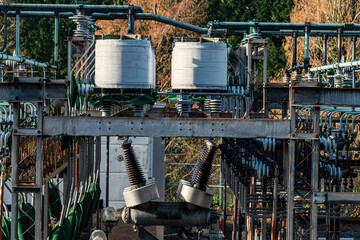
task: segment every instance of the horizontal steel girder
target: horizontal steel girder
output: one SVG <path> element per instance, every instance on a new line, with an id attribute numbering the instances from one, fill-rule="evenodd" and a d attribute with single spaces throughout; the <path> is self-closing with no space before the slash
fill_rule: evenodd
<path id="1" fill-rule="evenodd" d="M 147 137 L 217 137 L 240 138 L 247 138 L 268 137 L 280 139 L 289 139 L 289 120 L 271 120 L 249 119 L 210 119 L 188 118 L 163 118 L 109 117 L 44 117 L 43 122 L 43 135 L 50 136 L 62 135 L 77 136 L 124 136 Z"/>
<path id="2" fill-rule="evenodd" d="M 360 193 L 356 192 L 316 192 L 318 193 L 314 193 L 315 198 L 314 198 L 317 204 L 329 203 L 338 204 L 360 204 Z"/>
<path id="3" fill-rule="evenodd" d="M 342 106 L 353 107 L 360 107 L 360 88 L 333 88 L 311 87 L 292 87 L 290 95 L 291 99 L 290 100 L 293 106 L 331 106 L 338 107 Z"/>
<path id="4" fill-rule="evenodd" d="M 45 99 L 67 99 L 67 88 L 65 84 L 44 84 L 40 82 L 36 83 L 32 82 L 30 83 L 0 83 L 0 101 L 8 101 L 15 102 L 13 101 L 24 102 L 35 102 L 42 101 L 44 96 Z M 43 93 L 43 86 L 45 87 L 45 91 Z"/>

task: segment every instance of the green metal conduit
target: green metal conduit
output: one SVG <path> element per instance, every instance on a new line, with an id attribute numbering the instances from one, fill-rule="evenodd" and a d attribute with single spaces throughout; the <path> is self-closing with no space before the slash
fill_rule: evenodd
<path id="1" fill-rule="evenodd" d="M 310 29 L 310 23 L 306 23 L 305 26 L 305 34 L 304 38 L 305 36 L 304 47 L 304 64 L 306 68 L 306 71 L 310 61 L 309 53 L 310 47 L 309 49 L 310 42 L 309 44 L 310 35 L 309 37 Z"/>
<path id="2" fill-rule="evenodd" d="M 54 65 L 56 65 L 57 67 L 58 59 L 58 35 L 59 19 L 57 15 L 55 17 L 54 26 L 55 30 L 54 28 Z"/>
<path id="3" fill-rule="evenodd" d="M 357 38 L 358 37 L 354 36 L 352 38 L 352 60 L 354 61 L 356 58 L 356 44 Z M 356 78 L 355 69 L 353 69 L 352 74 L 352 88 L 355 88 L 356 82 Z"/>
<path id="4" fill-rule="evenodd" d="M 203 28 L 189 24 L 178 21 L 168 18 L 154 14 L 146 13 L 136 13 L 135 15 L 135 19 L 144 20 L 153 20 L 167 24 L 195 32 L 203 34 L 207 34 L 208 33 L 208 29 L 207 28 Z M 213 33 L 221 34 L 225 34 L 225 30 L 220 30 L 222 29 L 213 31 Z"/>
<path id="5" fill-rule="evenodd" d="M 360 114 L 357 114 L 354 118 L 353 116 L 352 123 L 351 133 L 353 136 L 354 133 L 355 125 L 354 122 L 355 124 L 355 119 L 359 117 L 360 117 Z"/>
<path id="6" fill-rule="evenodd" d="M 59 12 L 74 11 L 81 9 L 82 10 L 86 10 L 92 12 L 125 12 L 132 8 L 135 13 L 139 12 L 143 12 L 143 9 L 139 6 L 114 5 L 93 5 L 71 4 L 16 4 L 2 3 L 0 6 L 0 10 L 19 11 L 25 11 L 23 10 L 32 11 L 55 11 Z"/>
<path id="7" fill-rule="evenodd" d="M 56 16 L 56 15 L 60 18 L 67 18 L 76 14 L 72 12 L 61 12 L 56 14 L 55 12 L 43 11 L 18 11 L 18 14 L 22 17 L 39 17 L 52 18 Z M 8 13 L 7 11 L 8 17 L 15 17 L 16 15 L 16 11 L 9 11 Z M 1 15 L 2 14 L 6 13 L 4 11 L 0 11 Z"/>
<path id="8" fill-rule="evenodd" d="M 331 133 L 333 128 L 332 127 L 332 118 L 335 113 L 341 113 L 346 111 L 340 109 L 340 110 L 337 109 L 333 111 L 332 112 L 330 111 L 329 122 L 327 126 L 327 124 L 326 120 L 328 119 L 326 117 L 325 120 L 325 126 L 323 127 L 328 128 L 326 127 L 329 126 L 328 130 L 330 135 Z"/>
<path id="9" fill-rule="evenodd" d="M 282 37 L 288 36 L 292 36 L 294 30 L 278 30 L 279 31 L 271 30 L 272 31 L 268 30 L 261 29 L 260 34 L 264 36 L 284 36 Z M 326 35 L 330 37 L 337 37 L 337 31 L 333 30 L 313 30 L 307 34 L 311 37 L 323 37 L 323 35 Z M 342 36 L 345 37 L 359 36 L 360 32 L 360 31 L 343 31 Z M 298 36 L 305 36 L 305 32 L 300 30 L 295 30 L 297 32 Z"/>
<path id="10" fill-rule="evenodd" d="M 16 14 L 16 56 L 20 57 L 19 56 L 20 44 L 20 15 L 18 14 Z"/>
<path id="11" fill-rule="evenodd" d="M 348 128 L 349 120 L 352 115 L 355 115 L 360 113 L 360 112 L 353 112 L 349 113 L 350 114 L 346 117 L 345 130 L 349 129 Z"/>
<path id="12" fill-rule="evenodd" d="M 267 28 L 277 30 L 281 29 L 302 30 L 307 26 L 312 30 L 333 30 L 337 31 L 339 29 L 347 29 L 351 30 L 360 27 L 360 24 L 335 24 L 313 23 L 285 23 L 263 22 L 225 22 L 213 21 L 208 23 L 208 27 L 212 26 L 214 28 L 238 29 L 249 29 L 247 28 L 252 27 Z"/>
<path id="13" fill-rule="evenodd" d="M 17 62 L 39 67 L 46 68 L 56 69 L 58 67 L 53 65 L 52 65 L 48 63 L 43 63 L 33 60 L 26 59 L 18 56 L 13 56 L 2 53 L 0 53 L 0 59 L 3 60 L 8 60 Z"/>
<path id="14" fill-rule="evenodd" d="M 331 108 L 327 109 L 321 114 L 320 123 L 320 130 L 322 126 L 322 121 L 323 115 L 326 111 L 328 113 L 324 114 L 326 115 L 330 114 L 329 118 L 330 126 L 330 130 L 332 129 L 331 125 L 332 121 L 332 115 L 337 112 L 347 112 L 353 110 L 349 107 L 338 107 L 334 108 Z M 324 120 L 324 128 L 327 128 L 328 124 L 327 121 L 327 117 L 325 117 Z"/>
<path id="15" fill-rule="evenodd" d="M 312 72 L 316 72 L 328 70 L 332 69 L 336 69 L 348 67 L 356 67 L 360 66 L 360 60 L 358 60 L 356 61 L 347 62 L 341 63 L 335 63 L 327 65 L 319 66 L 310 68 L 309 71 Z"/>
<path id="16" fill-rule="evenodd" d="M 258 22 L 256 26 L 261 27 L 261 34 L 265 36 L 292 36 L 294 30 L 296 31 L 298 36 L 305 36 L 306 34 L 310 37 L 321 37 L 325 34 L 331 37 L 335 37 L 338 36 L 338 29 L 344 27 L 344 24 L 310 24 L 311 30 L 310 32 L 305 33 L 304 28 L 305 24 L 281 23 L 264 23 Z M 234 28 L 230 27 L 225 27 L 222 29 L 213 29 L 203 28 L 154 14 L 146 13 L 136 12 L 136 7 L 134 6 L 133 14 L 134 16 L 134 20 L 153 20 L 202 34 L 206 34 L 210 32 L 214 35 L 224 35 L 228 33 L 232 35 L 241 35 L 244 33 L 248 32 L 249 27 L 253 27 L 255 23 L 233 23 L 243 27 Z M 35 9 L 38 10 L 46 10 L 44 11 L 8 11 L 8 17 L 15 17 L 17 14 L 23 17 L 47 17 L 51 18 L 57 16 L 60 18 L 67 18 L 76 14 L 73 12 L 69 12 L 73 8 L 64 8 L 68 11 L 55 13 L 48 8 Z M 129 14 L 124 12 L 125 10 L 129 10 L 131 6 L 121 6 L 126 8 L 124 9 L 115 11 L 110 10 L 106 13 L 103 9 L 95 9 L 90 15 L 97 20 L 129 19 Z M 350 30 L 345 30 L 341 33 L 343 37 L 360 36 L 360 31 L 355 29 L 347 28 Z M 1 8 L 5 4 L 0 4 L 0 13 L 4 14 L 4 9 Z M 355 27 L 360 24 L 352 25 Z M 43 6 L 48 4 L 39 4 Z M 214 25 L 210 25 L 210 27 L 214 27 Z M 286 27 L 278 27 L 280 26 L 288 26 Z M 270 28 L 269 26 L 274 26 Z"/>
<path id="17" fill-rule="evenodd" d="M 343 118 L 348 114 L 356 113 L 360 113 L 360 108 L 356 108 L 348 112 L 346 112 L 340 117 L 340 121 L 339 123 L 340 127 L 340 131 L 341 133 L 344 129 L 343 124 L 344 126 L 343 122 Z"/>

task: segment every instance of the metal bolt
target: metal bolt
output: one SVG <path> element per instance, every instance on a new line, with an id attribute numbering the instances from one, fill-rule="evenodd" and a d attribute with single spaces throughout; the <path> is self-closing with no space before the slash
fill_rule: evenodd
<path id="1" fill-rule="evenodd" d="M 293 100 L 292 102 L 294 105 L 295 101 L 295 100 Z"/>
<path id="2" fill-rule="evenodd" d="M 319 101 L 316 101 L 315 104 L 319 104 Z"/>

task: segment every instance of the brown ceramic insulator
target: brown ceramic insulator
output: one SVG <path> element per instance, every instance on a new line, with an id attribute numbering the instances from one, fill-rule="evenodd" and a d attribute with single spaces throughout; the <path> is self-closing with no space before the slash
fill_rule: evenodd
<path id="1" fill-rule="evenodd" d="M 202 151 L 192 175 L 191 183 L 194 187 L 202 190 L 205 191 L 209 178 L 211 170 L 213 158 L 217 149 L 217 145 L 211 141 L 207 140 L 206 140 Z"/>
<path id="2" fill-rule="evenodd" d="M 129 140 L 126 141 L 125 140 L 121 146 L 123 150 L 125 159 L 125 164 L 128 176 L 129 182 L 131 186 L 132 189 L 135 189 L 145 185 L 146 183 L 141 167 L 138 162 L 131 145 L 132 142 Z"/>

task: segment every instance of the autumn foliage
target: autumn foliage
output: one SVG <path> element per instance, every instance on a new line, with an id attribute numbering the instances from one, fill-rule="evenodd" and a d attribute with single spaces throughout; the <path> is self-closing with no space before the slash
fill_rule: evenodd
<path id="1" fill-rule="evenodd" d="M 290 21 L 293 23 L 302 23 L 306 22 L 317 23 L 359 23 L 359 15 L 360 3 L 356 1 L 344 0 L 294 0 L 294 5 L 292 13 L 290 15 Z M 322 65 L 322 57 L 323 41 L 321 37 L 310 37 L 310 64 L 314 66 L 318 65 Z M 337 61 L 337 37 L 328 37 L 328 63 L 335 62 Z M 350 61 L 351 57 L 352 45 L 350 44 L 351 40 L 350 38 L 343 38 L 343 61 Z M 292 47 L 293 41 L 291 37 L 287 37 L 284 45 L 288 66 L 290 66 L 292 61 Z M 304 56 L 304 38 L 301 36 L 298 40 L 298 63 L 302 63 Z"/>

